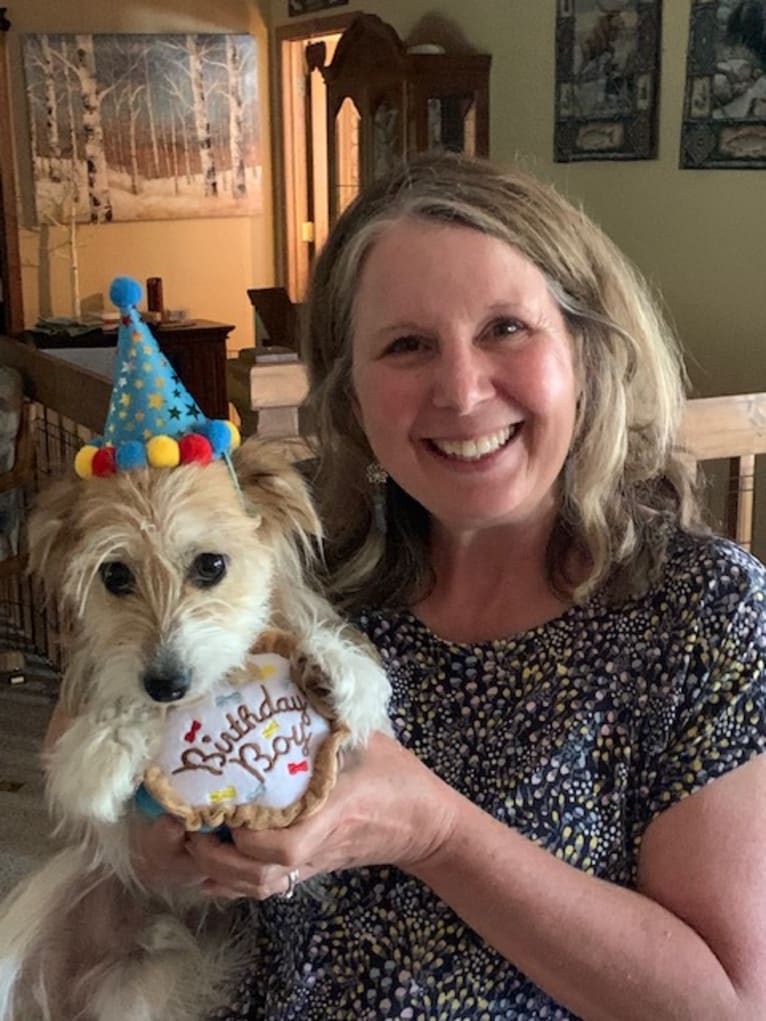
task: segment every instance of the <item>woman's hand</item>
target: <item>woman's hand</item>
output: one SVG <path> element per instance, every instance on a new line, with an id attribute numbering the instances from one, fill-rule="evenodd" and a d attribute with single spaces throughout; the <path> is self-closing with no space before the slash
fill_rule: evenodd
<path id="1" fill-rule="evenodd" d="M 202 886 L 210 895 L 262 899 L 288 891 L 290 873 L 297 870 L 300 882 L 315 875 L 351 867 L 389 863 L 407 871 L 431 856 L 446 840 L 454 823 L 454 802 L 459 797 L 413 755 L 388 736 L 376 732 L 365 748 L 347 755 L 337 783 L 328 800 L 316 814 L 285 829 L 256 832 L 242 828 L 232 830 L 234 844 L 225 844 L 204 835 L 192 835 L 188 841 L 188 852 L 201 872 L 210 878 Z"/>
<path id="2" fill-rule="evenodd" d="M 157 888 L 204 887 L 205 881 L 209 878 L 189 852 L 189 835 L 179 821 L 167 815 L 155 820 L 144 819 L 136 815 L 130 821 L 130 841 L 131 863 L 139 881 L 149 889 Z M 211 835 L 207 840 L 218 841 Z"/>

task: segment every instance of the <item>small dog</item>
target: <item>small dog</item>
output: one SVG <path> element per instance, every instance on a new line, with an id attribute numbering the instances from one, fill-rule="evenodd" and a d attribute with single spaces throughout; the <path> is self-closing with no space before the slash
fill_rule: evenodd
<path id="1" fill-rule="evenodd" d="M 148 891 L 133 871 L 129 850 L 135 791 L 156 746 L 166 707 L 210 691 L 229 671 L 241 667 L 253 642 L 270 629 L 281 629 L 297 637 L 301 683 L 316 689 L 350 730 L 345 746 L 361 745 L 374 729 L 391 731 L 386 710 L 390 688 L 381 667 L 306 580 L 306 569 L 321 528 L 301 477 L 274 449 L 251 439 L 233 457 L 241 492 L 234 486 L 224 461 L 165 470 L 145 468 L 95 480 L 58 482 L 43 494 L 29 524 L 30 568 L 61 601 L 75 621 L 70 663 L 63 685 L 64 704 L 73 722 L 45 758 L 48 801 L 67 846 L 14 891 L 0 910 L 0 1021 L 187 1021 L 204 1018 L 224 1000 L 238 954 L 229 913 L 190 891 Z"/>

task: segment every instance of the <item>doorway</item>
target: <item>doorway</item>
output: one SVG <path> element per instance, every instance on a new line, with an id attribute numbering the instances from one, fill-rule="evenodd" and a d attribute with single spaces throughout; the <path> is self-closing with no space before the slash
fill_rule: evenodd
<path id="1" fill-rule="evenodd" d="M 318 21 L 278 34 L 280 112 L 282 127 L 283 180 L 284 266 L 286 286 L 290 299 L 297 303 L 303 299 L 313 258 L 326 239 L 329 228 L 327 121 L 326 91 L 321 69 L 331 63 L 341 35 L 351 20 L 351 16 Z"/>

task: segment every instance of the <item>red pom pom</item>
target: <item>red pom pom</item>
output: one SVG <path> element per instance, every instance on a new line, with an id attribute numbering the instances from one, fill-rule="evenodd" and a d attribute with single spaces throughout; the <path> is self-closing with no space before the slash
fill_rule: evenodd
<path id="1" fill-rule="evenodd" d="M 198 463 L 204 465 L 208 464 L 212 458 L 212 447 L 208 439 L 200 434 L 192 433 L 178 440 L 180 459 L 181 464 L 190 463 Z"/>
<path id="2" fill-rule="evenodd" d="M 106 445 L 100 448 L 93 457 L 92 466 L 92 472 L 94 476 L 101 477 L 106 477 L 116 472 L 116 465 L 115 461 L 116 447 Z"/>

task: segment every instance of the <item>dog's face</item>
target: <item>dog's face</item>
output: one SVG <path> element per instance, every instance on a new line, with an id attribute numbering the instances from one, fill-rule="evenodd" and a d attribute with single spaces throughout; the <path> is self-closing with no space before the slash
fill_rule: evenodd
<path id="1" fill-rule="evenodd" d="M 59 482 L 43 494 L 29 522 L 30 569 L 41 577 L 49 592 L 59 598 L 75 623 L 75 649 L 69 696 L 75 705 L 96 700 L 105 705 L 120 701 L 174 702 L 203 693 L 242 660 L 255 637 L 270 621 L 274 584 L 300 583 L 296 545 L 320 529 L 302 480 L 280 455 L 253 441 L 239 451 L 235 463 L 245 499 L 235 487 L 225 464 L 186 465 L 173 469 L 141 469 L 104 478 Z"/>

